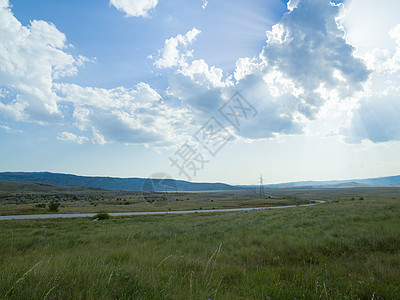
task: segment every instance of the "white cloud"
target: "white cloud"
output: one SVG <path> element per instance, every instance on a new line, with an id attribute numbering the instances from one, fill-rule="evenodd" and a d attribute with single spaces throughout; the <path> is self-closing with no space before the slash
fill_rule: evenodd
<path id="1" fill-rule="evenodd" d="M 394 39 L 397 44 L 398 47 L 400 47 L 400 24 L 397 24 L 397 25 L 390 29 L 389 34 L 389 36 L 393 39 Z"/>
<path id="2" fill-rule="evenodd" d="M 83 87 L 72 84 L 62 84 L 56 85 L 57 90 L 65 101 L 72 103 L 74 107 L 73 118 L 77 127 L 83 131 L 91 130 L 93 134 L 93 143 L 103 144 L 107 142 L 117 142 L 129 144 L 150 144 L 162 146 L 170 144 L 179 139 L 179 132 L 189 127 L 190 117 L 187 110 L 179 107 L 172 107 L 166 104 L 158 93 L 152 89 L 148 84 L 142 83 L 138 83 L 135 89 L 128 89 L 121 87 L 113 89 L 106 89 L 87 87 Z"/>
<path id="3" fill-rule="evenodd" d="M 297 97 L 304 103 L 302 113 L 310 118 L 314 118 L 319 109 L 323 104 L 323 100 L 319 92 L 321 86 L 329 90 L 338 90 L 342 98 L 351 97 L 354 92 L 362 89 L 362 84 L 367 80 L 369 72 L 363 62 L 359 59 L 354 57 L 354 48 L 344 40 L 345 33 L 337 23 L 337 17 L 341 12 L 341 6 L 333 4 L 328 1 L 312 0 L 303 0 L 298 3 L 296 8 L 282 17 L 281 21 L 267 33 L 268 39 L 261 56 L 268 64 L 269 68 L 273 67 L 293 82 L 295 86 L 304 92 Z"/>
<path id="4" fill-rule="evenodd" d="M 0 88 L 0 98 L 4 98 L 8 95 L 9 91 L 3 88 Z"/>
<path id="5" fill-rule="evenodd" d="M 367 140 L 377 143 L 400 140 L 400 28 L 398 11 L 400 10 L 400 2 L 395 0 L 387 0 L 383 6 L 380 2 L 373 1 L 351 0 L 346 5 L 346 14 L 341 22 L 346 30 L 346 39 L 357 48 L 357 55 L 364 60 L 371 72 L 369 79 L 362 93 L 357 107 L 353 112 L 349 122 L 340 131 L 345 137 L 346 142 L 359 143 Z"/>
<path id="6" fill-rule="evenodd" d="M 174 72 L 169 74 L 169 93 L 183 100 L 196 114 L 196 118 L 203 119 L 216 113 L 221 105 L 236 91 L 240 91 L 259 112 L 254 120 L 248 121 L 240 130 L 240 135 L 245 138 L 255 139 L 272 137 L 287 134 L 301 133 L 310 121 L 317 118 L 320 110 L 333 95 L 347 102 L 362 89 L 369 73 L 363 61 L 353 56 L 354 48 L 345 41 L 345 33 L 337 21 L 343 14 L 343 7 L 326 1 L 314 0 L 304 0 L 302 1 L 290 1 L 289 6 L 290 10 L 267 34 L 268 39 L 259 57 L 238 59 L 234 76 L 235 82 L 220 69 L 209 65 L 203 59 L 195 59 L 190 55 L 184 55 L 192 52 L 185 48 L 183 55 L 178 49 L 168 67 L 175 67 Z"/>
<path id="7" fill-rule="evenodd" d="M 158 3 L 158 0 L 110 0 L 110 4 L 117 8 L 117 9 L 126 13 L 126 16 L 131 17 L 141 17 L 139 16 L 145 17 L 149 17 L 148 12 L 156 7 Z"/>
<path id="8" fill-rule="evenodd" d="M 234 73 L 234 77 L 236 81 L 240 81 L 240 80 L 245 78 L 248 75 L 255 73 L 261 69 L 263 69 L 265 66 L 259 63 L 259 61 L 255 58 L 243 57 L 245 58 L 239 58 L 236 62 L 236 68 Z"/>
<path id="9" fill-rule="evenodd" d="M 93 134 L 92 143 L 94 144 L 98 144 L 103 145 L 107 143 L 107 142 L 104 137 L 97 129 L 93 128 L 92 130 Z"/>
<path id="10" fill-rule="evenodd" d="M 6 125 L 0 125 L 0 128 L 4 130 L 9 133 L 22 133 L 22 131 L 20 130 L 14 129 Z"/>
<path id="11" fill-rule="evenodd" d="M 372 70 L 372 74 L 367 84 L 358 106 L 354 111 L 350 122 L 346 127 L 342 128 L 341 133 L 345 135 L 346 141 L 352 143 L 359 143 L 366 140 L 376 143 L 400 140 L 400 41 L 400 23 L 388 31 L 388 35 L 395 41 L 394 47 L 381 49 L 377 48 L 373 49 L 369 52 L 365 53 L 364 58 L 369 66 Z"/>
<path id="12" fill-rule="evenodd" d="M 212 66 L 211 67 L 202 59 L 193 59 L 193 51 L 187 48 L 195 39 L 201 31 L 194 28 L 183 35 L 179 34 L 175 37 L 166 40 L 164 48 L 159 51 L 161 57 L 153 64 L 160 69 L 167 68 L 167 69 L 174 68 L 173 74 L 170 74 L 170 85 L 167 91 L 168 94 L 183 100 L 183 105 L 193 111 L 197 117 L 197 121 L 202 122 L 210 116 L 210 111 L 215 111 L 221 103 L 222 89 L 234 85 L 230 77 L 225 77 L 222 69 Z"/>
<path id="13" fill-rule="evenodd" d="M 167 68 L 186 65 L 187 58 L 192 56 L 192 52 L 187 50 L 186 46 L 192 43 L 201 31 L 195 28 L 189 31 L 184 35 L 179 34 L 175 37 L 171 37 L 165 41 L 165 45 L 163 49 L 159 51 L 160 58 L 154 62 L 154 65 L 159 68 Z"/>
<path id="14" fill-rule="evenodd" d="M 394 41 L 388 36 L 389 30 L 399 23 L 400 1 L 396 0 L 375 1 L 355 0 L 351 0 L 345 2 L 346 10 L 346 14 L 341 22 L 345 28 L 347 41 L 358 48 L 358 55 L 362 56 L 376 48 L 387 49 L 394 47 Z"/>
<path id="15" fill-rule="evenodd" d="M 57 139 L 59 140 L 66 141 L 70 141 L 75 142 L 79 144 L 82 144 L 90 139 L 86 138 L 88 137 L 82 136 L 78 136 L 72 133 L 68 132 L 62 132 L 57 135 Z"/>
<path id="16" fill-rule="evenodd" d="M 155 101 L 161 100 L 161 96 L 146 83 L 140 82 L 142 83 L 137 84 L 136 89 L 128 89 L 123 87 L 119 87 L 110 89 L 88 87 L 84 87 L 74 84 L 53 84 L 56 91 L 61 93 L 61 98 L 65 101 L 73 103 L 82 106 L 94 106 L 103 109 L 107 109 L 129 107 L 133 107 L 139 103 L 151 103 Z"/>
<path id="17" fill-rule="evenodd" d="M 287 4 L 287 6 L 288 10 L 292 11 L 295 7 L 296 8 L 300 0 L 289 0 Z"/>
<path id="18" fill-rule="evenodd" d="M 67 47 L 65 35 L 59 31 L 53 24 L 35 20 L 31 22 L 29 26 L 23 26 L 13 15 L 9 6 L 9 2 L 3 0 L 0 7 L 0 81 L 2 85 L 2 99 L 0 103 L 0 112 L 21 121 L 32 121 L 42 124 L 62 121 L 62 116 L 57 105 L 59 99 L 52 89 L 54 79 L 77 74 L 77 66 L 82 63 L 83 57 L 76 58 L 64 51 Z"/>
<path id="19" fill-rule="evenodd" d="M 168 73 L 169 85 L 166 99 L 172 98 L 174 103 L 163 100 L 159 93 L 142 81 L 133 89 L 121 87 L 106 89 L 53 82 L 77 74 L 77 68 L 89 60 L 81 56 L 74 57 L 69 53 L 65 35 L 52 24 L 42 21 L 32 21 L 29 26 L 23 26 L 13 15 L 6 0 L 0 0 L 0 113 L 21 121 L 36 122 L 40 124 L 71 121 L 83 134 L 79 135 L 65 131 L 59 134 L 58 139 L 82 143 L 90 140 L 97 144 L 116 142 L 131 144 L 147 144 L 165 146 L 182 139 L 195 122 L 203 122 L 211 116 L 216 114 L 223 103 L 239 90 L 258 111 L 257 117 L 245 123 L 237 134 L 244 138 L 255 139 L 275 137 L 285 134 L 299 134 L 308 130 L 313 120 L 331 115 L 342 120 L 356 107 L 352 121 L 340 132 L 346 135 L 349 142 L 357 142 L 367 139 L 376 142 L 400 139 L 398 132 L 400 122 L 398 100 L 400 89 L 400 25 L 385 22 L 384 31 L 376 29 L 381 39 L 387 47 L 366 47 L 355 56 L 355 47 L 363 48 L 363 41 L 355 38 L 360 31 L 346 16 L 342 22 L 343 5 L 336 5 L 327 0 L 293 0 L 288 3 L 289 12 L 267 32 L 267 41 L 260 54 L 252 58 L 246 57 L 237 59 L 235 74 L 228 75 L 220 68 L 208 65 L 204 59 L 194 58 L 194 52 L 190 47 L 201 31 L 194 27 L 187 32 L 167 39 L 154 62 L 155 67 Z M 148 11 L 157 5 L 157 1 L 121 1 L 113 0 L 109 3 L 131 16 L 148 16 Z M 356 6 L 366 2 L 352 0 L 349 11 L 354 13 Z M 73 107 L 73 113 L 63 109 L 64 106 Z M 337 132 L 337 128 L 331 128 L 330 132 Z M 335 115 L 340 106 L 339 117 Z"/>
<path id="20" fill-rule="evenodd" d="M 361 100 L 359 108 L 354 113 L 350 127 L 342 130 L 346 137 L 346 141 L 352 143 L 359 143 L 366 139 L 375 143 L 400 140 L 400 101 L 397 93 L 396 95 L 378 96 L 366 98 Z"/>
<path id="21" fill-rule="evenodd" d="M 207 63 L 202 59 L 197 60 L 193 60 L 190 64 L 188 64 L 182 67 L 178 72 L 190 78 L 195 83 L 205 85 L 203 86 L 219 87 L 232 86 L 231 78 L 223 79 L 224 74 L 222 69 L 213 66 L 209 67 Z"/>
<path id="22" fill-rule="evenodd" d="M 88 140 L 90 135 L 93 143 L 102 144 L 113 142 L 132 144 L 139 144 L 168 145 L 181 138 L 183 130 L 188 128 L 191 119 L 186 109 L 171 106 L 162 99 L 160 95 L 147 84 L 142 82 L 133 89 L 121 87 L 106 89 L 80 86 L 75 84 L 55 83 L 55 78 L 60 83 L 63 76 L 77 75 L 77 68 L 89 60 L 82 56 L 74 57 L 66 52 L 67 45 L 66 36 L 52 24 L 42 21 L 33 20 L 29 26 L 24 26 L 14 17 L 7 3 L 3 0 L 0 7 L 0 80 L 1 84 L 0 95 L 0 113 L 19 121 L 34 122 L 41 124 L 50 124 L 56 122 L 63 124 L 70 122 L 84 133 L 79 135 L 65 131 L 60 133 L 57 138 L 61 140 L 69 140 L 82 143 Z M 185 35 L 180 42 L 184 45 L 193 41 L 198 32 L 195 28 Z M 73 107 L 73 112 L 67 109 Z"/>

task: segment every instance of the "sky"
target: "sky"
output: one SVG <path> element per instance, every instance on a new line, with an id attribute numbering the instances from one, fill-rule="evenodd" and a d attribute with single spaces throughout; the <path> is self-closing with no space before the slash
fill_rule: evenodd
<path id="1" fill-rule="evenodd" d="M 247 1 L 185 0 L 37 0 L 0 0 L 0 171 L 44 171 L 82 175 L 122 177 L 169 177 L 197 182 L 223 182 L 233 184 L 256 184 L 261 173 L 266 184 L 292 181 L 367 178 L 400 174 L 400 14 L 400 2 L 396 0 L 373 1 L 357 0 L 334 1 L 324 0 L 251 0 Z"/>

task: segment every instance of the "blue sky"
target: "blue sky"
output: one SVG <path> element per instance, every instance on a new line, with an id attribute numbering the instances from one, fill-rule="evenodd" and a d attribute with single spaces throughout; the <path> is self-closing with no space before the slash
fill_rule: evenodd
<path id="1" fill-rule="evenodd" d="M 0 0 L 0 171 L 47 171 L 99 176 L 146 177 L 156 173 L 165 173 L 172 177 L 192 181 L 217 181 L 235 184 L 255 184 L 261 172 L 268 183 L 302 180 L 318 180 L 374 177 L 400 174 L 400 31 L 399 2 L 394 0 L 380 1 L 347 0 L 342 3 L 319 0 L 261 1 L 170 0 L 52 1 Z"/>

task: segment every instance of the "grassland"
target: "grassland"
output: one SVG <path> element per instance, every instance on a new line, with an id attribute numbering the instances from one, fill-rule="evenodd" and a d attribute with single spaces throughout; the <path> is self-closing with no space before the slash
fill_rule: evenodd
<path id="1" fill-rule="evenodd" d="M 40 214 L 53 213 L 48 211 L 48 204 L 52 201 L 58 201 L 60 205 L 58 213 L 80 213 L 115 212 L 153 211 L 186 210 L 215 209 L 251 207 L 304 204 L 310 202 L 305 198 L 301 198 L 291 195 L 268 196 L 260 197 L 248 190 L 238 191 L 183 192 L 157 193 L 126 191 L 103 190 L 90 188 L 78 188 L 62 187 L 39 183 L 0 183 L 0 215 L 27 214 Z"/>
<path id="2" fill-rule="evenodd" d="M 128 218 L 116 218 L 94 222 L 89 219 L 0 221 L 0 298 L 21 299 L 400 299 L 400 189 L 341 189 L 337 190 L 281 190 L 281 197 L 311 198 L 315 199 L 330 198 L 340 201 L 315 206 L 231 214 L 204 214 L 155 216 Z"/>

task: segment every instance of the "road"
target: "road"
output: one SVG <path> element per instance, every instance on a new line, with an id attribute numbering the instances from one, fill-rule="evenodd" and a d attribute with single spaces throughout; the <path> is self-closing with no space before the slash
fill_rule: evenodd
<path id="1" fill-rule="evenodd" d="M 154 215 L 177 214 L 201 213 L 220 212 L 235 212 L 246 211 L 259 210 L 278 209 L 311 206 L 316 205 L 319 203 L 311 203 L 313 204 L 293 205 L 284 206 L 264 207 L 241 208 L 229 209 L 221 209 L 195 210 L 173 211 L 163 211 L 141 212 L 129 212 L 107 213 L 111 216 L 137 216 Z M 96 213 L 81 213 L 79 214 L 54 214 L 32 215 L 20 215 L 0 216 L 0 221 L 5 220 L 13 220 L 36 219 L 45 219 L 68 218 L 75 218 L 92 217 L 96 215 Z"/>

